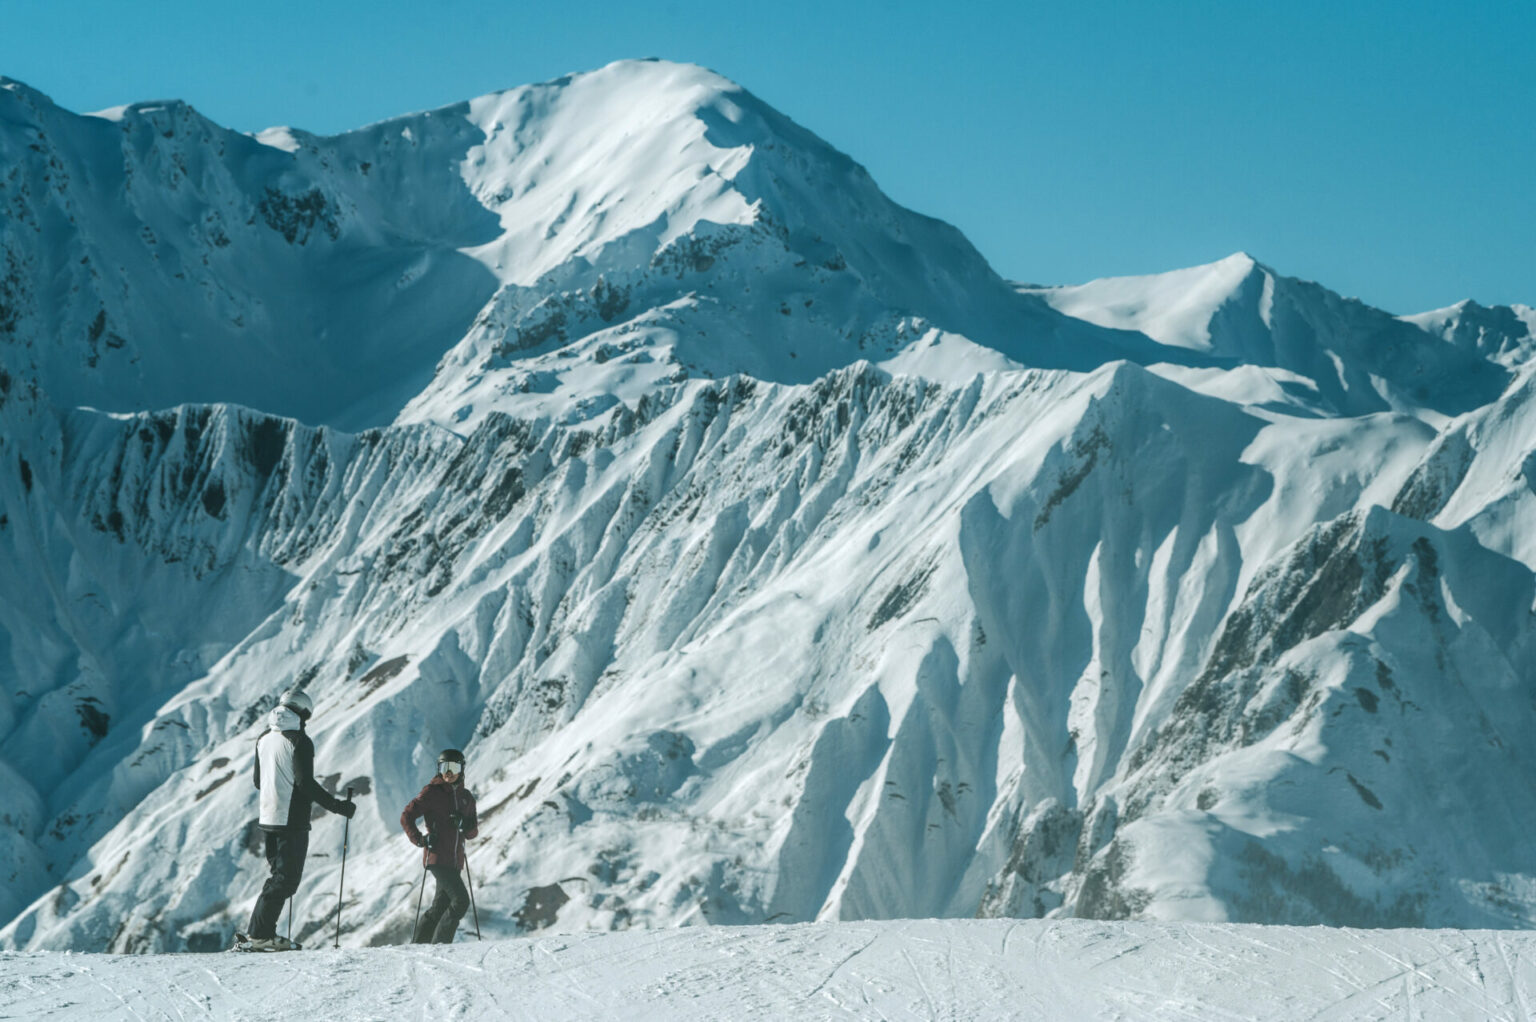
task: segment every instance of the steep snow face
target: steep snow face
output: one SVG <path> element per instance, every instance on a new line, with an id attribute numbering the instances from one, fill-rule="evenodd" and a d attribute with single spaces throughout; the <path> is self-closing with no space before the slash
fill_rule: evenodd
<path id="1" fill-rule="evenodd" d="M 75 118 L 15 82 L 0 86 L 7 208 L 0 313 L 0 775 L 3 946 L 211 950 L 245 919 L 265 873 L 248 769 L 263 717 L 289 684 L 306 686 L 323 782 L 355 790 L 344 939 L 354 945 L 402 940 L 421 868 L 396 819 L 447 745 L 467 750 L 483 833 L 469 852 L 489 932 L 908 916 L 1067 915 L 1408 925 L 1529 926 L 1536 888 L 1514 821 L 1530 818 L 1533 655 L 1529 368 L 1506 315 L 1465 344 L 1467 313 L 1409 323 L 1239 258 L 1171 275 L 1023 293 L 999 279 L 954 230 L 889 203 L 858 166 L 724 79 L 696 67 L 630 62 L 320 139 L 292 129 L 235 136 L 170 103 Z M 318 816 L 294 934 L 306 940 L 328 925 L 338 878 L 339 822 Z M 220 322 L 219 287 L 257 320 Z"/>
<path id="2" fill-rule="evenodd" d="M 1447 529 L 1467 529 L 1487 548 L 1515 559 L 1528 567 L 1536 567 L 1536 538 L 1526 524 L 1536 492 L 1536 378 L 1531 365 L 1524 365 L 1507 391 L 1495 402 L 1455 420 L 1441 432 L 1392 508 Z"/>
<path id="3" fill-rule="evenodd" d="M 419 115 L 434 133 L 437 153 L 424 160 L 415 151 L 377 164 L 353 156 L 351 142 L 370 152 L 368 140 L 344 136 L 333 145 L 298 133 L 294 151 L 284 151 L 218 127 L 182 103 L 133 104 L 109 118 L 70 115 L 24 85 L 6 80 L 0 89 L 0 205 L 0 358 L 13 374 L 38 381 L 58 402 L 125 412 L 195 401 L 230 401 L 319 422 L 382 424 L 425 383 L 439 354 L 456 340 L 495 287 L 489 272 L 457 250 L 495 236 L 496 219 L 451 182 L 454 167 L 438 165 L 478 139 L 463 118 Z"/>
<path id="4" fill-rule="evenodd" d="M 323 138 L 285 127 L 250 138 L 219 128 L 181 102 L 131 104 L 99 116 L 75 116 L 11 79 L 0 84 L 0 205 L 0 356 L 15 374 L 38 381 L 57 402 L 121 411 L 223 400 L 342 429 L 386 425 L 398 415 L 470 430 L 488 410 L 590 417 L 667 380 L 745 372 L 764 379 L 804 383 L 861 358 L 881 359 L 950 334 L 950 344 L 994 349 L 990 365 L 1062 365 L 1086 370 L 1110 357 L 1180 358 L 1142 336 L 1084 329 L 1007 287 L 955 229 L 893 205 L 857 165 L 730 82 L 700 68 L 633 61 Z"/>
<path id="5" fill-rule="evenodd" d="M 1207 352 L 1236 355 L 1246 338 L 1212 336 L 1212 318 L 1256 275 L 1260 288 L 1259 322 L 1266 327 L 1272 324 L 1273 278 L 1246 253 L 1236 253 L 1215 263 L 1151 276 L 1107 278 L 1076 286 L 1024 289 L 1044 295 L 1054 309 L 1114 329 L 1140 331 L 1166 344 Z"/>
<path id="6" fill-rule="evenodd" d="M 1406 321 L 1462 349 L 1507 365 L 1517 365 L 1527 361 L 1536 341 L 1536 310 L 1524 305 L 1484 307 L 1470 299 L 1444 309 L 1402 317 Z"/>
<path id="7" fill-rule="evenodd" d="M 530 288 L 578 259 L 595 265 L 609 246 L 627 246 L 645 258 L 694 231 L 702 220 L 718 226 L 751 226 L 756 214 L 735 180 L 753 157 L 750 136 L 739 147 L 711 135 L 706 117 L 741 116 L 734 98 L 740 88 L 702 68 L 626 61 L 595 72 L 478 98 L 462 111 L 484 138 L 466 154 L 460 172 L 480 204 L 497 213 L 504 234 L 474 251 L 505 283 Z M 379 130 L 394 131 L 396 122 L 386 122 Z"/>
<path id="8" fill-rule="evenodd" d="M 194 409 L 122 420 L 78 412 L 57 426 L 61 447 L 113 451 L 82 477 L 34 453 L 32 487 L 73 509 L 77 589 L 17 622 L 16 637 L 92 598 L 128 617 L 139 611 L 109 569 L 116 559 L 163 564 L 161 605 L 188 606 L 225 583 L 248 601 L 188 680 L 149 690 L 132 666 L 100 662 L 95 704 L 108 719 L 94 747 L 72 716 L 87 694 L 72 668 L 58 671 L 54 695 L 22 700 L 5 758 L 18 762 L 48 727 L 83 747 L 79 775 L 26 777 L 21 786 L 56 813 L 29 849 L 36 900 L 4 932 L 15 945 L 144 949 L 211 946 L 240 921 L 264 874 L 249 822 L 248 751 L 277 690 L 297 679 L 315 696 L 318 758 L 330 783 L 368 793 L 351 833 L 352 942 L 395 942 L 408 929 L 418 866 L 393 821 L 444 745 L 467 747 L 484 818 L 473 861 L 491 931 L 781 919 L 1044 913 L 1505 924 L 1525 918 L 1511 821 L 1524 818 L 1523 795 L 1484 780 L 1531 768 L 1515 737 L 1529 721 L 1529 570 L 1377 508 L 1403 486 L 1431 437 L 1414 421 L 1386 417 L 1310 425 L 1311 437 L 1121 363 L 1094 374 L 999 374 L 958 389 L 851 369 L 805 389 L 727 380 L 664 390 L 596 430 L 491 416 L 467 439 L 413 426 L 354 438 Z M 1489 841 L 1432 844 L 1414 786 L 1433 783 L 1443 811 Z M 315 907 L 336 879 L 334 853 L 319 842 L 300 900 Z M 1391 760 L 1431 739 L 1456 749 L 1462 770 Z M 305 938 L 327 924 L 314 909 L 298 923 Z"/>
<path id="9" fill-rule="evenodd" d="M 1510 377 L 1489 357 L 1508 354 L 1507 362 L 1524 357 L 1514 340 L 1527 330 L 1512 310 L 1488 310 L 1488 326 L 1478 326 L 1450 327 L 1433 316 L 1400 319 L 1309 282 L 1281 276 L 1242 252 L 1209 265 L 1152 276 L 1102 279 L 1078 286 L 1021 289 L 1039 295 L 1058 310 L 1099 325 L 1142 332 L 1162 344 L 1202 352 L 1229 366 L 1236 364 L 1285 370 L 1301 379 L 1276 381 L 1289 402 L 1330 414 L 1358 415 L 1387 409 L 1433 415 L 1437 421 L 1488 403 L 1499 393 Z M 1494 340 L 1463 339 L 1470 332 L 1482 337 L 1493 327 Z"/>
<path id="10" fill-rule="evenodd" d="M 805 383 L 858 361 L 960 383 L 979 370 L 1037 366 L 1087 369 L 1113 358 L 1184 363 L 1191 355 L 1133 332 L 1089 329 L 1006 286 L 957 230 L 890 203 L 861 167 L 736 86 L 702 69 L 629 61 L 586 75 L 488 97 L 470 104 L 469 115 L 487 138 L 465 161 L 464 174 L 477 198 L 500 215 L 505 234 L 473 251 L 503 282 L 459 346 L 445 356 L 432 383 L 402 413 L 398 421 L 434 421 L 469 430 L 490 410 L 582 421 L 607 413 L 616 399 L 632 403 L 657 385 L 743 373 L 774 382 Z"/>

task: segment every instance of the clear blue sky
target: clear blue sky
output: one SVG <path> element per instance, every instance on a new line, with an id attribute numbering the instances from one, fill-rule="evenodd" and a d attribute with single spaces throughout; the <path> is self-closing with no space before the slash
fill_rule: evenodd
<path id="1" fill-rule="evenodd" d="M 597 2 L 330 0 L 230 3 L 219 0 L 0 0 L 0 73 L 23 80 L 77 112 L 144 99 L 183 98 L 220 123 L 246 131 L 286 123 L 325 134 L 638 55 L 701 63 L 730 77 L 863 163 L 896 201 L 958 225 L 1005 277 L 1056 284 L 1195 265 L 1244 249 L 1289 276 L 1303 276 L 1402 314 L 1473 298 L 1485 304 L 1536 301 L 1536 0 L 1210 0 L 1203 2 L 848 0 Z"/>

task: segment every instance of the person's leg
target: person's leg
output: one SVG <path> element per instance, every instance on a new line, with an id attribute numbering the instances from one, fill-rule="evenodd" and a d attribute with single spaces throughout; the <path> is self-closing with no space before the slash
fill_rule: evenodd
<path id="1" fill-rule="evenodd" d="M 249 936 L 254 939 L 269 939 L 275 936 L 277 923 L 285 903 L 297 890 L 302 874 L 308 839 L 308 832 L 283 832 L 269 831 L 266 835 L 266 858 L 271 872 L 255 905 L 251 919 Z"/>
<path id="2" fill-rule="evenodd" d="M 279 878 L 283 875 L 282 836 L 278 832 L 267 831 L 264 836 L 265 844 L 265 856 L 269 869 L 269 876 L 254 906 L 248 929 L 248 935 L 255 939 L 274 937 L 276 921 L 280 912 L 283 898 L 277 897 L 282 885 Z"/>
<path id="3" fill-rule="evenodd" d="M 469 897 L 461 875 L 457 870 L 450 871 L 450 867 L 444 866 L 438 876 L 438 892 L 447 892 L 447 901 L 446 910 L 438 922 L 434 938 L 435 943 L 450 943 L 454 940 L 460 921 L 469 907 Z"/>
<path id="4" fill-rule="evenodd" d="M 415 943 L 433 943 L 440 920 L 448 910 L 451 902 L 451 892 L 444 886 L 443 875 L 445 871 L 449 871 L 449 867 L 434 865 L 426 867 L 435 880 L 434 900 L 422 915 L 413 939 Z"/>

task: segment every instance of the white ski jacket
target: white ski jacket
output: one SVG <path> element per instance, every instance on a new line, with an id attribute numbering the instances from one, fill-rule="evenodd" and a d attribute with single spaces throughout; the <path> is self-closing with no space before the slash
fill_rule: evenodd
<path id="1" fill-rule="evenodd" d="M 259 825 L 266 830 L 309 830 L 313 803 L 317 802 L 329 811 L 345 815 L 345 802 L 325 791 L 314 779 L 314 748 L 297 714 L 285 706 L 278 706 L 270 715 L 270 728 L 257 740 L 257 753 L 253 780 L 259 791 L 260 814 Z"/>

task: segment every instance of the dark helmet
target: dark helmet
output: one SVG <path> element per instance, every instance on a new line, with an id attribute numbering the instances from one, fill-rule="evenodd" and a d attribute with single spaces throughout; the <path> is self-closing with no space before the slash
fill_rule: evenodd
<path id="1" fill-rule="evenodd" d="M 442 751 L 438 758 L 438 772 L 442 773 L 444 764 L 450 763 L 455 764 L 457 768 L 454 772 L 462 776 L 464 772 L 465 757 L 461 750 L 449 748 Z"/>

